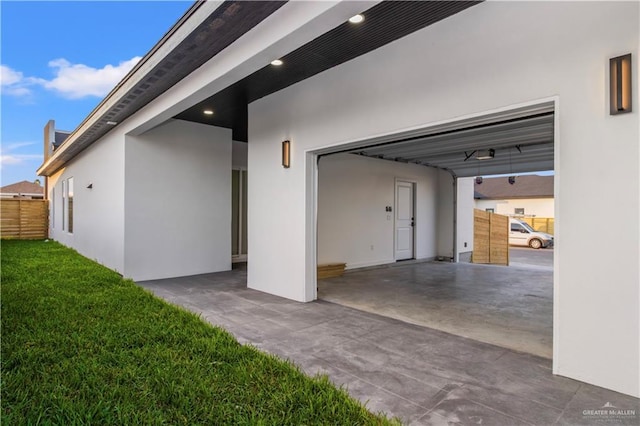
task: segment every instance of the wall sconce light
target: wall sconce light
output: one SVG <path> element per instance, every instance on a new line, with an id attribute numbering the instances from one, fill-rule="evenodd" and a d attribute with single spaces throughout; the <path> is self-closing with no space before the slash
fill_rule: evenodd
<path id="1" fill-rule="evenodd" d="M 495 155 L 495 151 L 494 149 L 490 149 L 488 150 L 478 150 L 476 156 L 477 160 L 482 160 L 493 159 Z"/>
<path id="2" fill-rule="evenodd" d="M 282 165 L 285 169 L 290 167 L 290 140 L 286 140 L 282 142 Z"/>
<path id="3" fill-rule="evenodd" d="M 514 184 L 516 179 L 515 176 L 509 176 L 508 179 L 509 184 L 513 185 Z"/>
<path id="4" fill-rule="evenodd" d="M 631 52 L 629 54 L 610 59 L 610 115 L 615 115 L 623 113 L 627 113 L 632 111 L 632 81 Z"/>
<path id="5" fill-rule="evenodd" d="M 483 177 L 479 176 L 475 178 L 475 183 L 479 185 L 483 183 Z"/>

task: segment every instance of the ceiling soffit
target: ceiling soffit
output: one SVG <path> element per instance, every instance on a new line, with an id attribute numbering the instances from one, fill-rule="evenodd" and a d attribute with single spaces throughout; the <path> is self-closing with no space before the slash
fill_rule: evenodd
<path id="1" fill-rule="evenodd" d="M 252 102 L 326 70 L 348 61 L 480 3 L 479 1 L 384 1 L 362 13 L 366 17 L 362 24 L 353 24 L 346 22 L 301 47 L 282 57 L 283 65 L 277 67 L 269 64 L 240 81 L 179 114 L 175 118 L 234 129 L 234 140 L 247 141 L 247 105 Z M 203 110 L 214 110 L 214 115 L 204 115 Z"/>

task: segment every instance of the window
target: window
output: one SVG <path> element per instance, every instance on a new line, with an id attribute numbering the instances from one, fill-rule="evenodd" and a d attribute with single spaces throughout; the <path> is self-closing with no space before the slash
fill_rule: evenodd
<path id="1" fill-rule="evenodd" d="M 524 231 L 524 227 L 519 224 L 515 223 L 511 223 L 511 231 L 514 232 L 522 232 Z"/>
<path id="2" fill-rule="evenodd" d="M 493 208 L 486 208 L 485 211 L 489 213 L 495 213 L 495 209 Z"/>
<path id="3" fill-rule="evenodd" d="M 68 206 L 67 209 L 68 231 L 69 233 L 73 233 L 73 209 L 74 189 L 73 178 L 69 178 L 67 181 L 67 202 Z"/>
<path id="4" fill-rule="evenodd" d="M 66 181 L 63 180 L 62 183 L 62 230 L 65 230 L 65 220 L 67 208 L 66 197 Z"/>
<path id="5" fill-rule="evenodd" d="M 525 213 L 525 209 L 523 208 L 515 208 L 514 210 L 514 214 L 519 215 L 524 215 Z"/>

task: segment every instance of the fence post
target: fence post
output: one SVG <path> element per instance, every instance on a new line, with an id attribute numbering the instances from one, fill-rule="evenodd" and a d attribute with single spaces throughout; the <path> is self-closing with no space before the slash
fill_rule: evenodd
<path id="1" fill-rule="evenodd" d="M 22 239 L 22 214 L 23 216 L 22 207 L 22 199 L 19 198 L 18 201 L 18 215 L 19 213 L 18 222 L 18 238 L 21 239 Z"/>

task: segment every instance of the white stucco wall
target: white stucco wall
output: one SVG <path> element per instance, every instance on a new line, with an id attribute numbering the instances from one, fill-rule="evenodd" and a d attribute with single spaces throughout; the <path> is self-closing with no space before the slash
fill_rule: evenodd
<path id="1" fill-rule="evenodd" d="M 341 262 L 347 263 L 347 269 L 376 265 L 394 262 L 394 213 L 385 211 L 385 206 L 392 206 L 395 212 L 395 183 L 397 179 L 415 183 L 415 258 L 419 259 L 436 257 L 436 223 L 437 179 L 436 170 L 421 166 L 398 163 L 348 154 L 338 154 L 322 158 L 319 163 L 318 180 L 318 264 Z"/>
<path id="2" fill-rule="evenodd" d="M 455 199 L 454 195 L 456 190 L 455 182 L 451 174 L 442 170 L 437 170 L 438 177 L 437 181 L 439 198 L 438 199 L 436 216 L 437 222 L 437 255 L 447 258 L 454 258 L 454 229 Z"/>
<path id="3" fill-rule="evenodd" d="M 610 117 L 608 110 L 608 59 L 631 51 L 638 58 L 638 2 L 486 2 L 356 59 L 251 104 L 249 110 L 249 253 L 249 286 L 297 300 L 311 300 L 314 296 L 313 284 L 308 282 L 314 265 L 313 228 L 314 206 L 310 194 L 315 184 L 314 165 L 308 153 L 316 149 L 395 132 L 543 99 L 557 99 L 555 206 L 556 229 L 554 313 L 554 372 L 636 396 L 639 396 L 639 348 L 639 188 L 638 112 Z M 601 247 L 616 247 L 612 250 L 593 250 L 592 237 L 583 229 L 592 229 L 596 218 L 607 217 L 611 205 L 624 206 L 616 211 L 617 220 L 627 225 L 622 228 L 609 228 L 599 234 Z M 280 141 L 292 140 L 292 166 L 288 170 L 280 166 Z M 601 202 L 593 204 L 593 194 L 598 194 Z M 634 85 L 634 97 L 638 99 L 638 84 Z M 637 66 L 633 78 L 637 83 Z"/>
<path id="4" fill-rule="evenodd" d="M 248 144 L 244 142 L 232 141 L 232 169 L 247 169 L 247 160 Z"/>
<path id="5" fill-rule="evenodd" d="M 473 197 L 474 193 L 474 178 L 458 178 L 457 181 L 457 250 L 458 256 L 462 253 L 468 254 L 464 260 L 470 260 L 470 254 L 473 250 L 474 220 L 474 201 Z"/>
<path id="6" fill-rule="evenodd" d="M 93 145 L 84 151 L 71 163 L 49 178 L 50 220 L 50 238 L 75 249 L 83 255 L 121 273 L 124 269 L 124 135 L 113 132 L 102 138 L 100 142 Z M 67 225 L 62 230 L 62 181 L 72 177 L 74 182 L 73 233 L 69 234 Z M 51 200 L 52 190 L 55 186 L 55 200 Z M 90 184 L 94 184 L 92 189 L 86 188 Z"/>
<path id="7" fill-rule="evenodd" d="M 173 120 L 140 136 L 127 136 L 125 151 L 125 275 L 135 280 L 147 280 L 199 274 L 231 269 L 231 179 L 232 153 L 231 130 L 178 120 Z"/>
<path id="8" fill-rule="evenodd" d="M 530 216 L 532 215 L 541 218 L 554 218 L 555 208 L 554 198 L 545 198 L 543 199 L 516 199 L 494 200 L 475 200 L 475 208 L 485 210 L 488 208 L 493 208 L 495 213 L 503 215 L 514 215 L 515 208 L 525 208 L 525 215 Z"/>

